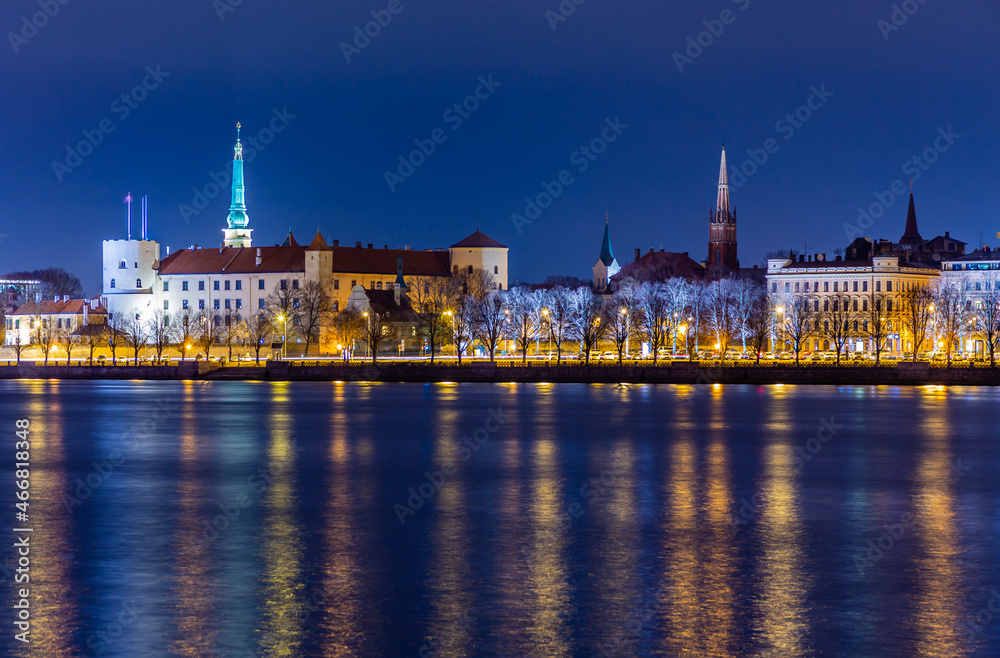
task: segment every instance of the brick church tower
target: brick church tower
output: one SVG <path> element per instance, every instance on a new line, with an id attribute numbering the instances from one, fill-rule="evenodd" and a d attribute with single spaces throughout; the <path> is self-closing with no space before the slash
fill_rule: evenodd
<path id="1" fill-rule="evenodd" d="M 723 145 L 718 188 L 718 193 L 716 211 L 710 213 L 710 230 L 707 266 L 707 274 L 709 278 L 716 279 L 739 270 L 739 263 L 737 255 L 737 238 L 736 213 L 730 211 L 729 191 L 725 147 Z"/>

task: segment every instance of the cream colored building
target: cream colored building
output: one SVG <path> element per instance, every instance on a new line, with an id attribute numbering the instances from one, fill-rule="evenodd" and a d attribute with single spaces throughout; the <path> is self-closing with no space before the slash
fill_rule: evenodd
<path id="1" fill-rule="evenodd" d="M 822 314 L 829 308 L 832 297 L 849 298 L 857 329 L 852 328 L 847 350 L 855 352 L 870 351 L 870 341 L 867 335 L 867 316 L 873 295 L 883 295 L 886 303 L 888 345 L 886 353 L 899 354 L 913 347 L 903 329 L 901 294 L 920 286 L 932 285 L 938 281 L 940 273 L 936 268 L 917 263 L 901 263 L 898 256 L 876 256 L 870 261 L 827 261 L 822 253 L 811 259 L 769 259 L 766 277 L 769 296 L 777 313 L 797 299 L 805 298 L 811 305 L 813 329 L 807 340 L 806 350 L 830 350 L 829 339 L 823 336 L 824 331 Z"/>

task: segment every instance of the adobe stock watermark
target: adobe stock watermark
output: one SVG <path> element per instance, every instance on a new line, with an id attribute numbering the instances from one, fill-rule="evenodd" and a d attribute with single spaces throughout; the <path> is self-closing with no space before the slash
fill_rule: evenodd
<path id="1" fill-rule="evenodd" d="M 678 69 L 679 73 L 683 73 L 684 67 L 691 64 L 704 53 L 706 49 L 712 46 L 725 30 L 726 26 L 734 23 L 738 14 L 728 8 L 721 11 L 718 19 L 705 20 L 701 23 L 706 29 L 693 36 L 687 36 L 687 45 L 683 52 L 675 51 L 672 55 L 673 60 Z M 751 0 L 731 0 L 733 4 L 737 5 L 741 11 L 745 11 L 751 5 Z"/>
<path id="2" fill-rule="evenodd" d="M 879 19 L 876 25 L 886 42 L 888 42 L 889 38 L 892 33 L 897 32 L 908 22 L 910 18 L 918 12 L 922 5 L 926 4 L 929 0 L 905 0 L 898 4 L 893 4 L 891 8 L 892 10 L 888 19 Z"/>
<path id="3" fill-rule="evenodd" d="M 818 88 L 814 85 L 810 87 L 811 94 L 807 97 L 806 101 L 793 112 L 788 113 L 776 122 L 774 128 L 777 133 L 783 137 L 784 142 L 790 141 L 801 128 L 813 117 L 815 112 L 823 108 L 835 94 L 825 88 L 825 84 L 821 84 Z M 738 190 L 767 163 L 772 155 L 776 154 L 783 144 L 774 138 L 767 138 L 759 149 L 748 149 L 747 152 L 750 157 L 734 168 L 730 176 L 730 185 Z"/>
<path id="4" fill-rule="evenodd" d="M 62 6 L 69 4 L 70 0 L 39 0 L 37 4 L 41 10 L 30 15 L 23 16 L 19 32 L 12 31 L 8 33 L 8 39 L 15 54 L 18 54 L 23 46 L 28 44 L 30 40 L 37 36 L 40 30 L 47 26 L 51 20 L 60 12 Z"/>
<path id="5" fill-rule="evenodd" d="M 854 224 L 844 223 L 843 228 L 849 241 L 866 235 L 865 231 L 873 225 L 875 220 L 883 216 L 888 209 L 892 207 L 897 199 L 905 195 L 907 187 L 903 180 L 894 180 L 887 190 L 874 192 L 875 201 L 866 208 L 858 207 L 858 217 Z M 947 129 L 939 128 L 932 145 L 902 164 L 902 171 L 911 182 L 915 182 L 954 145 L 961 135 L 953 132 L 950 125 Z"/>
<path id="6" fill-rule="evenodd" d="M 573 15 L 578 7 L 586 2 L 586 0 L 562 0 L 558 5 L 555 10 L 546 10 L 544 16 L 551 27 L 552 31 L 556 31 L 559 25 L 567 21 L 569 17 Z"/>
<path id="7" fill-rule="evenodd" d="M 226 14 L 234 12 L 243 2 L 243 0 L 213 0 L 212 5 L 221 23 L 225 21 Z"/>
<path id="8" fill-rule="evenodd" d="M 1000 614 L 1000 591 L 994 588 L 990 592 L 990 598 L 985 606 L 981 608 L 974 614 L 967 616 L 966 621 L 959 625 L 966 635 L 966 640 L 971 643 L 993 623 L 996 615 Z"/>
<path id="9" fill-rule="evenodd" d="M 93 651 L 93 655 L 98 656 L 103 654 L 114 645 L 117 640 L 124 634 L 125 630 L 136 622 L 138 615 L 135 599 L 131 599 L 122 604 L 122 609 L 113 621 L 89 636 L 86 642 L 87 647 Z"/>
<path id="10" fill-rule="evenodd" d="M 611 456 L 612 462 L 611 467 L 603 470 L 599 476 L 591 479 L 579 487 L 579 495 L 585 503 L 574 501 L 568 505 L 562 519 L 563 525 L 568 527 L 573 521 L 582 517 L 585 513 L 587 508 L 606 496 L 610 489 L 616 485 L 618 480 L 627 468 L 628 454 L 621 450 L 616 450 Z"/>
<path id="11" fill-rule="evenodd" d="M 436 494 L 446 482 L 448 477 L 452 476 L 457 471 L 457 467 L 450 463 L 443 466 L 440 470 L 424 472 L 425 481 L 421 483 L 416 487 L 411 487 L 406 491 L 409 495 L 405 503 L 394 503 L 393 510 L 402 526 L 405 525 L 407 516 L 411 516 Z M 465 463 L 489 441 L 491 435 L 495 433 L 506 423 L 507 419 L 501 407 L 490 409 L 482 427 L 476 429 L 471 436 L 465 436 L 455 447 L 461 462 Z"/>
<path id="12" fill-rule="evenodd" d="M 558 173 L 554 180 L 540 182 L 543 191 L 532 197 L 526 197 L 523 214 L 515 212 L 510 218 L 519 234 L 523 233 L 523 226 L 532 224 L 534 220 L 539 218 L 547 208 L 564 193 L 566 189 L 574 184 L 576 180 L 570 169 L 564 169 Z M 618 117 L 612 119 L 606 117 L 602 131 L 587 143 L 571 153 L 568 161 L 579 174 L 585 172 L 594 161 L 607 150 L 608 146 L 616 141 L 629 126 Z"/>
<path id="13" fill-rule="evenodd" d="M 179 204 L 178 211 L 186 224 L 190 224 L 191 218 L 199 215 L 214 199 L 227 190 L 232 178 L 232 162 L 230 161 L 227 167 L 215 172 L 210 172 L 208 176 L 210 180 L 200 188 L 192 188 L 193 196 L 190 204 Z M 245 139 L 248 145 L 243 146 L 243 162 L 249 164 L 274 141 L 275 136 L 284 131 L 290 123 L 297 115 L 291 114 L 286 106 L 280 109 L 272 108 L 272 117 L 266 126 L 258 131 L 256 135 L 248 134 L 241 138 L 241 142 Z"/>
<path id="14" fill-rule="evenodd" d="M 66 150 L 67 154 L 63 161 L 52 161 L 52 168 L 60 184 L 66 175 L 72 172 L 81 165 L 84 159 L 93 153 L 106 137 L 116 129 L 116 121 L 111 117 L 104 117 L 95 128 L 82 130 L 84 139 L 75 145 L 67 145 Z M 146 74 L 138 85 L 114 100 L 110 105 L 110 110 L 120 122 L 125 121 L 140 104 L 148 98 L 149 93 L 159 87 L 170 74 L 161 70 L 160 65 L 145 67 Z"/>
<path id="15" fill-rule="evenodd" d="M 390 0 L 384 9 L 372 10 L 370 14 L 373 20 L 367 22 L 354 28 L 354 36 L 351 44 L 345 41 L 340 43 L 340 48 L 348 64 L 352 63 L 352 58 L 359 54 L 373 42 L 392 21 L 394 16 L 401 14 L 405 8 L 400 0 Z"/>
<path id="16" fill-rule="evenodd" d="M 413 176 L 417 169 L 425 163 L 448 138 L 448 133 L 442 128 L 433 129 L 427 139 L 414 139 L 415 149 L 406 156 L 399 154 L 396 172 L 385 170 L 384 176 L 391 192 L 395 192 L 397 186 Z M 459 130 L 465 121 L 469 119 L 480 107 L 481 103 L 489 99 L 501 84 L 493 79 L 493 74 L 486 77 L 478 76 L 478 84 L 472 94 L 445 110 L 442 116 L 442 121 L 447 124 L 453 132 Z"/>

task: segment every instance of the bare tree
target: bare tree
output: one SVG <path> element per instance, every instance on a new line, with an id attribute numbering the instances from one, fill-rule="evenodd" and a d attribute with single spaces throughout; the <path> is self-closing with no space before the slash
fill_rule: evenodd
<path id="1" fill-rule="evenodd" d="M 781 308 L 783 317 L 782 328 L 791 341 L 795 356 L 796 366 L 800 365 L 800 355 L 806 340 L 814 329 L 815 314 L 811 303 L 807 296 L 801 295 L 787 296 Z"/>
<path id="2" fill-rule="evenodd" d="M 974 314 L 977 331 L 983 337 L 986 349 L 989 355 L 990 367 L 995 369 L 996 365 L 995 354 L 1000 346 L 1000 278 L 992 277 L 985 281 L 985 293 L 974 302 Z"/>
<path id="3" fill-rule="evenodd" d="M 600 340 L 607 331 L 608 325 L 604 320 L 604 307 L 603 298 L 593 292 L 591 288 L 588 286 L 579 288 L 573 292 L 574 314 L 578 323 L 577 334 L 580 338 L 581 349 L 585 356 L 585 364 L 589 365 L 590 353 L 596 349 Z"/>
<path id="4" fill-rule="evenodd" d="M 673 335 L 673 343 L 671 351 L 676 353 L 676 346 L 678 335 L 678 328 L 687 324 L 687 307 L 690 295 L 690 285 L 686 279 L 674 277 L 667 280 L 664 284 L 663 290 L 667 307 L 667 314 Z"/>
<path id="5" fill-rule="evenodd" d="M 71 363 L 71 357 L 74 349 L 81 344 L 81 336 L 75 332 L 67 319 L 67 326 L 64 327 L 60 335 L 61 341 L 66 352 L 67 361 L 66 363 L 68 367 Z"/>
<path id="6" fill-rule="evenodd" d="M 495 352 L 500 341 L 506 331 L 507 309 L 503 296 L 499 291 L 489 291 L 484 298 L 476 303 L 475 329 L 474 334 L 487 349 L 491 362 L 495 362 Z"/>
<path id="7" fill-rule="evenodd" d="M 739 321 L 737 313 L 737 282 L 732 279 L 724 278 L 712 282 L 708 288 L 706 309 L 709 325 L 716 338 L 720 361 L 724 361 L 731 339 L 739 328 Z"/>
<path id="8" fill-rule="evenodd" d="M 169 320 L 169 316 L 160 310 L 156 310 L 148 321 L 147 334 L 156 354 L 156 360 L 157 364 L 161 363 L 163 357 L 163 353 L 169 344 L 172 333 L 172 328 Z"/>
<path id="9" fill-rule="evenodd" d="M 933 296 L 931 288 L 925 285 L 914 285 L 909 289 L 903 292 L 900 296 L 901 307 L 900 312 L 903 327 L 912 338 L 913 343 L 912 354 L 912 361 L 916 363 L 920 349 L 928 336 L 928 332 L 933 312 Z"/>
<path id="10" fill-rule="evenodd" d="M 467 271 L 458 273 L 455 278 L 458 294 L 471 296 L 478 301 L 482 301 L 488 293 L 496 289 L 496 284 L 491 273 L 479 268 L 473 268 L 471 272 Z"/>
<path id="11" fill-rule="evenodd" d="M 535 341 L 539 331 L 537 310 L 539 306 L 538 299 L 538 293 L 530 291 L 526 288 L 519 286 L 508 290 L 508 299 L 511 312 L 512 332 L 516 346 L 522 350 L 522 363 L 526 363 L 526 354 L 531 342 Z"/>
<path id="12" fill-rule="evenodd" d="M 629 339 L 637 335 L 640 324 L 637 320 L 642 318 L 638 300 L 637 285 L 629 283 L 620 287 L 613 297 L 611 303 L 607 309 L 605 323 L 608 327 L 608 331 L 614 343 L 618 355 L 619 365 L 623 362 L 624 353 L 627 349 Z"/>
<path id="13" fill-rule="evenodd" d="M 971 306 L 966 289 L 967 280 L 963 278 L 957 281 L 939 282 L 934 289 L 934 301 L 937 324 L 941 329 L 946 345 L 947 366 L 950 366 L 954 344 L 959 340 L 960 332 L 967 322 Z"/>
<path id="14" fill-rule="evenodd" d="M 190 309 L 185 309 L 182 313 L 177 321 L 173 323 L 173 333 L 176 338 L 178 350 L 183 358 L 186 358 L 190 346 L 196 342 L 200 329 L 198 325 L 199 317 L 203 317 L 203 315 L 192 313 Z"/>
<path id="15" fill-rule="evenodd" d="M 124 339 L 126 344 L 133 352 L 133 364 L 138 366 L 138 355 L 140 351 L 146 347 L 148 340 L 147 328 L 138 315 L 130 313 L 125 319 L 124 332 Z"/>
<path id="16" fill-rule="evenodd" d="M 473 339 L 476 315 L 476 302 L 471 296 L 464 296 L 456 302 L 454 309 L 446 312 L 451 321 L 450 332 L 451 342 L 455 345 L 459 365 L 461 365 L 462 356 L 471 344 Z"/>
<path id="17" fill-rule="evenodd" d="M 641 325 L 643 334 L 646 338 L 652 351 L 654 365 L 657 363 L 659 348 L 663 347 L 666 333 L 666 326 L 669 316 L 667 298 L 664 284 L 657 282 L 647 282 L 640 285 L 638 292 L 638 300 L 642 320 Z"/>
<path id="18" fill-rule="evenodd" d="M 357 308 L 347 307 L 336 316 L 333 321 L 333 327 L 336 338 L 346 358 L 346 354 L 352 350 L 355 341 L 363 339 L 366 329 L 367 319 Z"/>
<path id="19" fill-rule="evenodd" d="M 116 353 L 118 348 L 125 346 L 125 331 L 126 317 L 122 312 L 117 311 L 109 313 L 107 323 L 108 327 L 107 340 L 111 353 L 113 363 L 117 363 Z"/>
<path id="20" fill-rule="evenodd" d="M 260 364 L 260 351 L 265 342 L 269 342 L 273 334 L 274 329 L 272 324 L 263 312 L 249 316 L 246 320 L 246 336 L 253 346 L 256 364 Z"/>
<path id="21" fill-rule="evenodd" d="M 97 348 L 106 344 L 107 338 L 107 324 L 91 322 L 80 328 L 89 353 L 88 356 L 89 365 L 93 365 L 94 354 Z"/>
<path id="22" fill-rule="evenodd" d="M 840 366 L 841 356 L 852 333 L 851 327 L 855 318 L 854 313 L 851 308 L 851 298 L 847 295 L 835 296 L 824 299 L 824 307 L 821 312 L 822 332 L 830 341 L 836 352 L 836 366 Z"/>
<path id="23" fill-rule="evenodd" d="M 703 281 L 692 281 L 689 288 L 688 307 L 688 330 L 686 334 L 689 345 L 688 349 L 689 355 L 693 349 L 696 354 L 700 350 L 699 342 L 702 332 L 702 326 L 705 322 L 708 299 L 708 284 Z"/>
<path id="24" fill-rule="evenodd" d="M 757 365 L 760 364 L 761 355 L 766 349 L 770 333 L 772 317 L 771 304 L 766 295 L 759 295 L 752 306 L 752 310 L 747 322 L 747 336 L 750 345 L 754 351 Z"/>
<path id="25" fill-rule="evenodd" d="M 34 312 L 34 327 L 32 333 L 32 342 L 42 351 L 44 358 L 43 364 L 47 365 L 49 355 L 56 342 L 58 336 L 55 327 L 51 327 L 52 321 L 51 316 L 42 316 L 42 302 L 36 302 Z"/>
<path id="26" fill-rule="evenodd" d="M 215 319 L 210 317 L 205 313 L 199 313 L 197 317 L 197 333 L 195 339 L 197 344 L 205 354 L 206 360 L 210 358 L 210 351 L 212 346 L 217 342 L 220 331 L 220 327 L 215 323 Z M 219 321 L 221 325 L 221 317 Z"/>
<path id="27" fill-rule="evenodd" d="M 280 284 L 276 284 L 265 303 L 267 311 L 276 327 L 276 331 L 282 335 L 283 343 L 287 341 L 288 337 L 294 333 L 298 325 L 297 321 L 299 310 L 299 291 L 287 285 L 283 289 Z"/>
<path id="28" fill-rule="evenodd" d="M 889 329 L 890 323 L 889 299 L 885 294 L 878 292 L 870 293 L 866 323 L 866 331 L 875 354 L 876 365 L 880 364 L 880 356 L 886 345 L 890 331 Z"/>
<path id="29" fill-rule="evenodd" d="M 299 300 L 298 313 L 300 330 L 305 339 L 305 353 L 308 354 L 310 344 L 314 342 L 319 343 L 322 329 L 328 325 L 333 307 L 332 300 L 318 281 L 309 281 L 299 292 Z"/>
<path id="30" fill-rule="evenodd" d="M 448 317 L 444 315 L 455 303 L 457 296 L 457 281 L 449 277 L 412 277 L 408 288 L 411 304 L 420 317 L 420 333 L 427 344 L 433 364 L 439 347 L 443 347 L 448 335 Z"/>
<path id="31" fill-rule="evenodd" d="M 233 357 L 232 352 L 233 346 L 246 336 L 244 324 L 241 317 L 232 310 L 227 309 L 222 317 L 222 324 L 219 330 L 220 338 L 222 342 L 227 348 L 227 360 L 232 361 Z"/>
<path id="32" fill-rule="evenodd" d="M 5 288 L 0 285 L 0 346 L 3 346 L 6 342 L 6 332 L 7 304 L 8 302 Z"/>
<path id="33" fill-rule="evenodd" d="M 380 314 L 373 311 L 363 312 L 366 321 L 364 337 L 371 351 L 373 365 L 377 360 L 377 355 L 380 345 L 386 341 L 394 338 L 396 334 L 395 327 L 389 323 L 388 314 Z"/>
<path id="34" fill-rule="evenodd" d="M 574 316 L 574 310 L 569 291 L 561 286 L 545 292 L 545 301 L 547 312 L 545 316 L 548 323 L 550 337 L 557 350 L 557 363 L 561 363 L 561 355 L 563 343 L 567 340 L 571 340 L 574 334 L 575 321 Z"/>

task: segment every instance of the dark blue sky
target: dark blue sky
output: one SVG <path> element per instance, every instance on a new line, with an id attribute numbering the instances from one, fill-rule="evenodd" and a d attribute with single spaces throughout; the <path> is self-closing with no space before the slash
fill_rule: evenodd
<path id="1" fill-rule="evenodd" d="M 740 258 L 744 266 L 759 263 L 766 250 L 791 247 L 829 253 L 848 242 L 844 223 L 857 223 L 857 208 L 877 202 L 874 194 L 912 176 L 902 166 L 928 148 L 933 159 L 914 186 L 920 230 L 927 238 L 948 230 L 971 245 L 1000 231 L 997 207 L 1000 5 L 994 0 L 908 0 L 906 22 L 890 33 L 878 22 L 892 20 L 893 2 L 720 0 L 692 3 L 586 1 L 553 30 L 545 13 L 561 2 L 401 0 L 402 11 L 348 63 L 340 47 L 388 0 L 284 3 L 244 0 L 220 19 L 218 7 L 235 0 L 179 0 L 172 3 L 72 0 L 27 39 L 10 39 L 39 8 L 38 0 L 6 0 L 0 9 L 0 82 L 4 91 L 0 129 L 0 271 L 62 266 L 80 276 L 89 294 L 99 293 L 102 239 L 125 237 L 124 194 L 150 196 L 150 237 L 174 248 L 220 244 L 229 202 L 224 192 L 186 224 L 180 210 L 231 158 L 235 122 L 254 135 L 282 108 L 296 116 L 246 168 L 248 208 L 256 244 L 276 244 L 290 225 L 299 240 L 309 240 L 318 225 L 329 240 L 443 248 L 478 228 L 510 246 L 511 277 L 535 282 L 553 273 L 587 277 L 599 254 L 605 210 L 611 214 L 613 246 L 622 265 L 631 261 L 635 247 L 687 251 L 699 261 L 706 256 L 709 210 L 715 200 L 720 144 L 726 140 L 731 172 L 771 138 L 779 148 L 731 197 L 739 215 Z M 518 233 L 510 218 L 566 168 L 574 181 L 539 218 Z M 392 192 L 383 175 L 439 127 L 448 138 Z M 618 118 L 629 127 L 582 173 L 570 161 L 574 151 L 600 134 L 606 118 Z M 114 130 L 60 182 L 52 167 L 104 119 Z M 458 128 L 443 113 L 476 91 L 480 75 L 501 83 Z M 862 233 L 898 239 L 905 223 L 905 198 L 900 198 Z M 111 105 L 158 65 L 167 74 L 134 109 Z M 798 129 L 777 122 L 806 102 L 813 86 L 833 93 Z M 705 29 L 704 20 L 721 33 L 680 71 L 673 55 Z M 936 143 L 947 151 L 933 152 L 939 127 L 961 136 Z"/>

